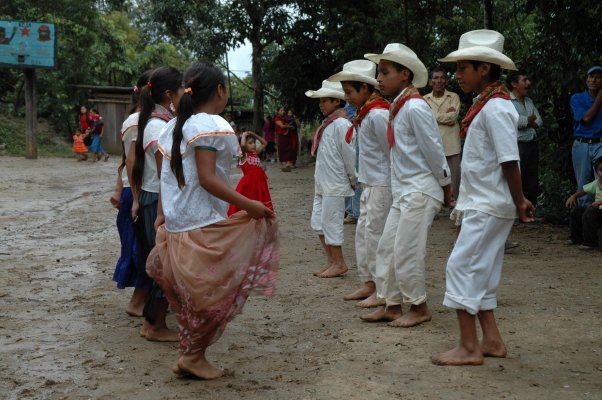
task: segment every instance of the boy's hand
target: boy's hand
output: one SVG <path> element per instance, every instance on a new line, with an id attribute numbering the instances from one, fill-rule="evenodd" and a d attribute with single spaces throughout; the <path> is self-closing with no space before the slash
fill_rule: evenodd
<path id="1" fill-rule="evenodd" d="M 602 206 L 602 201 L 596 201 L 591 204 L 591 208 L 592 207 L 597 209 L 601 207 L 599 206 Z"/>
<path id="2" fill-rule="evenodd" d="M 572 195 L 566 200 L 565 205 L 567 208 L 571 208 L 575 206 L 576 202 L 576 196 L 574 195 Z"/>
<path id="3" fill-rule="evenodd" d="M 517 205 L 517 209 L 519 216 L 521 222 L 535 222 L 535 208 L 531 202 L 525 198 L 524 198 L 522 202 Z"/>
<path id="4" fill-rule="evenodd" d="M 450 208 L 452 208 L 456 206 L 456 200 L 454 191 L 451 185 L 452 184 L 450 184 L 443 187 L 442 188 L 444 192 L 444 205 Z"/>

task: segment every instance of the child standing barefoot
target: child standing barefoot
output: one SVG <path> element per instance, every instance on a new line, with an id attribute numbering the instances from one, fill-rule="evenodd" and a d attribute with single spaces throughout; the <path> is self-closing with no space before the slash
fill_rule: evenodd
<path id="1" fill-rule="evenodd" d="M 132 143 L 136 140 L 138 127 L 140 89 L 146 85 L 152 71 L 147 71 L 140 76 L 132 94 L 132 106 L 130 110 L 130 114 L 122 124 L 121 137 L 123 149 L 122 162 L 118 168 L 117 187 L 110 199 L 111 204 L 118 209 L 116 223 L 119 234 L 121 246 L 121 253 L 115 267 L 113 278 L 119 289 L 133 286 L 134 290 L 126 309 L 126 313 L 131 316 L 142 317 L 144 305 L 148 297 L 152 281 L 146 273 L 145 264 L 139 262 L 138 251 L 131 212 L 133 201 L 133 196 L 126 169 L 126 156 L 129 152 Z"/>
<path id="2" fill-rule="evenodd" d="M 132 215 L 134 222 L 139 262 L 145 265 L 148 254 L 154 246 L 156 233 L 154 226 L 156 220 L 160 186 L 159 177 L 163 159 L 157 145 L 160 133 L 169 120 L 173 119 L 173 113 L 183 91 L 182 84 L 182 74 L 173 68 L 165 67 L 159 67 L 151 73 L 148 83 L 141 89 L 140 100 L 140 112 L 138 118 L 137 136 L 131 146 L 126 160 L 133 194 Z M 178 333 L 168 328 L 165 321 L 168 305 L 159 287 L 153 284 L 143 311 L 145 320 L 139 334 L 150 341 L 178 341 Z"/>
<path id="3" fill-rule="evenodd" d="M 169 161 L 163 163 L 161 173 L 161 199 L 157 223 L 156 246 L 148 256 L 147 271 L 163 289 L 180 326 L 180 354 L 173 369 L 177 373 L 188 373 L 204 379 L 215 379 L 224 374 L 222 370 L 207 361 L 206 349 L 219 339 L 227 324 L 240 312 L 250 294 L 272 295 L 274 289 L 278 259 L 277 225 L 272 211 L 261 202 L 248 199 L 230 188 L 228 175 L 232 158 L 240 155 L 240 146 L 232 128 L 219 114 L 224 110 L 228 99 L 223 73 L 214 65 L 204 62 L 195 62 L 184 74 L 185 92 L 180 101 L 177 119 L 170 121 L 164 129 L 159 141 L 159 149 Z M 244 211 L 227 218 L 228 203 Z"/>
<path id="4" fill-rule="evenodd" d="M 512 104 L 506 87 L 499 81 L 502 68 L 516 70 L 514 63 L 502 53 L 504 37 L 497 32 L 489 30 L 479 30 L 464 33 L 460 39 L 460 48 L 440 61 L 457 61 L 456 77 L 460 86 L 465 93 L 475 92 L 479 94 L 462 122 L 462 129 L 466 136 L 461 169 L 461 183 L 457 206 L 463 213 L 461 230 L 447 264 L 445 305 L 456 310 L 460 334 L 460 343 L 458 347 L 432 357 L 432 363 L 440 365 L 481 365 L 485 356 L 506 357 L 506 347 L 499 332 L 493 310 L 497 307 L 496 293 L 501 277 L 505 243 L 517 213 L 522 222 L 531 222 L 534 218 L 534 206 L 523 196 L 519 164 L 519 157 L 517 141 L 518 113 Z M 477 316 L 483 333 L 482 342 L 478 341 L 476 326 Z"/>
<path id="5" fill-rule="evenodd" d="M 81 132 L 83 131 L 79 128 L 77 128 L 73 137 L 73 146 L 72 150 L 77 156 L 77 161 L 84 161 L 88 158 L 87 154 L 88 150 L 84 143 L 84 139 L 89 134 Z"/>
<path id="6" fill-rule="evenodd" d="M 268 178 L 266 173 L 261 166 L 259 155 L 265 148 L 267 144 L 265 139 L 251 132 L 244 132 L 241 137 L 240 141 L 243 155 L 239 164 L 242 170 L 244 175 L 237 185 L 236 191 L 249 199 L 261 201 L 263 203 L 273 211 L 272 203 L 267 182 Z M 230 205 L 228 211 L 228 217 L 241 210 L 234 205 Z M 256 140 L 261 143 L 260 147 L 256 149 Z"/>
<path id="7" fill-rule="evenodd" d="M 329 81 L 341 81 L 347 102 L 353 106 L 357 111 L 352 121 L 354 129 L 348 132 L 347 138 L 350 139 L 350 133 L 356 132 L 356 144 L 358 160 L 357 165 L 358 180 L 362 187 L 355 239 L 356 259 L 358 274 L 362 284 L 358 289 L 344 297 L 345 300 L 363 300 L 356 304 L 357 307 L 366 308 L 376 307 L 384 304 L 377 297 L 375 284 L 376 268 L 376 251 L 392 201 L 391 180 L 390 149 L 387 138 L 387 131 L 390 103 L 383 99 L 377 88 L 378 84 L 376 78 L 376 64 L 368 60 L 355 60 L 345 64 L 342 71 L 330 77 Z"/>
<path id="8" fill-rule="evenodd" d="M 306 96 L 320 99 L 320 109 L 325 118 L 321 125 L 316 132 L 312 141 L 311 155 L 316 155 L 315 178 L 315 192 L 311 220 L 311 228 L 317 232 L 327 257 L 327 262 L 315 275 L 322 278 L 338 277 L 346 273 L 348 269 L 344 260 L 342 249 L 344 234 L 343 224 L 345 205 L 345 197 L 354 194 L 353 187 L 356 183 L 355 164 L 355 152 L 345 139 L 347 132 L 351 125 L 346 117 L 347 113 L 343 108 L 345 95 L 339 82 L 330 82 L 325 80 L 319 90 L 305 92 Z"/>

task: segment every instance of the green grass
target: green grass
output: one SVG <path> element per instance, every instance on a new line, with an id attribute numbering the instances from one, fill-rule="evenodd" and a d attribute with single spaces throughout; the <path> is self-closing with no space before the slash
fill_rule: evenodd
<path id="1" fill-rule="evenodd" d="M 24 118 L 19 118 L 6 115 L 0 115 L 0 146 L 5 145 L 4 150 L 0 150 L 1 155 L 25 156 L 25 122 Z M 73 157 L 72 149 L 72 144 L 67 142 L 62 136 L 57 134 L 47 121 L 39 119 L 37 125 L 37 137 L 38 157 L 45 157 L 51 156 L 58 157 Z"/>

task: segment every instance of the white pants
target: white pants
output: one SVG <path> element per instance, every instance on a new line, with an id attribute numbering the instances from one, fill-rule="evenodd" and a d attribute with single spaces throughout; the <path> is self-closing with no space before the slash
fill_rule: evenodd
<path id="1" fill-rule="evenodd" d="M 355 240 L 356 259 L 359 278 L 363 282 L 374 281 L 376 274 L 376 252 L 392 202 L 391 187 L 375 187 L 364 185 L 360 201 L 360 214 L 357 222 Z"/>
<path id="2" fill-rule="evenodd" d="M 344 227 L 345 197 L 341 196 L 323 196 L 315 193 L 310 224 L 312 229 L 320 235 L 324 235 L 326 245 L 338 246 L 342 246 L 344 239 Z"/>
<path id="3" fill-rule="evenodd" d="M 376 257 L 376 284 L 378 297 L 386 299 L 386 305 L 398 305 L 403 302 L 418 305 L 424 303 L 427 297 L 425 280 L 426 270 L 425 262 L 427 237 L 429 229 L 435 216 L 441 208 L 441 202 L 427 195 L 420 193 L 411 193 L 394 202 L 391 208 L 386 221 L 383 233 L 378 245 Z"/>
<path id="4" fill-rule="evenodd" d="M 502 219 L 476 210 L 464 210 L 460 233 L 453 250 L 448 260 L 446 271 L 446 291 L 443 304 L 451 308 L 466 310 L 473 315 L 482 310 L 494 310 L 497 306 L 496 292 L 500 282 L 504 255 L 504 245 L 513 225 L 513 219 Z"/>

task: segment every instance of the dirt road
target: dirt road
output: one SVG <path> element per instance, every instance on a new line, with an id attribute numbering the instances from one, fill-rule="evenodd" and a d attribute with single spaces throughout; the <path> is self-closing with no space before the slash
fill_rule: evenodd
<path id="1" fill-rule="evenodd" d="M 131 290 L 117 290 L 111 279 L 120 246 L 115 224 L 116 211 L 107 203 L 116 177 L 117 161 L 79 163 L 69 159 L 47 158 L 34 161 L 0 156 L 0 399 L 442 399 L 602 399 L 602 253 L 585 253 L 563 244 L 568 229 L 541 225 L 516 225 L 510 237 L 521 245 L 506 256 L 497 314 L 509 351 L 508 359 L 488 359 L 481 367 L 440 367 L 430 364 L 429 355 L 451 348 L 457 340 L 455 314 L 441 305 L 444 289 L 444 270 L 454 234 L 449 219 L 436 219 L 429 239 L 428 284 L 433 321 L 412 329 L 391 328 L 382 324 L 363 324 L 353 303 L 344 302 L 341 297 L 356 286 L 353 246 L 354 225 L 346 225 L 345 255 L 351 270 L 345 278 L 325 280 L 311 276 L 323 260 L 318 240 L 309 227 L 313 190 L 313 168 L 304 167 L 287 174 L 270 165 L 268 169 L 273 200 L 280 218 L 282 255 L 277 295 L 272 298 L 250 298 L 244 312 L 229 325 L 220 341 L 209 349 L 208 357 L 229 371 L 224 378 L 210 382 L 178 378 L 169 369 L 177 353 L 177 344 L 151 343 L 137 336 L 141 319 L 128 317 L 124 312 Z M 168 315 L 168 324 L 175 326 L 174 314 Z"/>

